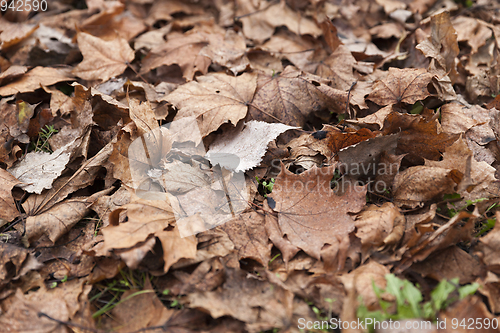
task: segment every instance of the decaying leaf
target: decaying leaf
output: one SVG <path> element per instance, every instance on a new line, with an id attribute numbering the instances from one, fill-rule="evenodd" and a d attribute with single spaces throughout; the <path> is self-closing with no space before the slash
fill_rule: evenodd
<path id="1" fill-rule="evenodd" d="M 21 183 L 21 182 L 8 172 L 0 168 L 0 226 L 10 221 L 19 215 L 19 213 L 17 209 L 13 197 L 12 199 L 11 191 L 13 187 Z"/>
<path id="2" fill-rule="evenodd" d="M 134 58 L 134 52 L 125 39 L 119 38 L 112 41 L 105 41 L 99 38 L 86 33 L 81 32 L 77 36 L 78 45 L 85 59 L 73 70 L 73 74 L 86 80 L 99 80 L 106 81 L 110 78 L 123 73 L 129 64 Z"/>
<path id="3" fill-rule="evenodd" d="M 0 96 L 5 96 L 12 95 L 17 93 L 30 92 L 41 88 L 41 85 L 48 86 L 63 81 L 69 81 L 73 80 L 70 70 L 65 68 L 36 67 L 20 77 L 20 78 L 4 86 L 0 87 Z"/>
<path id="4" fill-rule="evenodd" d="M 343 196 L 337 196 L 330 188 L 330 183 L 336 166 L 321 168 L 314 167 L 298 176 L 286 170 L 282 164 L 282 169 L 274 185 L 272 194 L 270 196 L 276 205 L 271 208 L 278 213 L 278 222 L 282 233 L 282 237 L 286 237 L 291 243 L 318 260 L 322 258 L 326 261 L 336 261 L 341 269 L 345 260 L 345 252 L 348 247 L 349 239 L 348 235 L 355 229 L 354 219 L 347 213 L 358 212 L 365 204 L 365 198 L 366 188 L 348 184 Z"/>
<path id="5" fill-rule="evenodd" d="M 420 100 L 424 100 L 429 94 L 427 87 L 431 80 L 433 75 L 429 73 L 424 69 L 401 69 L 391 67 L 387 76 L 384 80 L 375 82 L 372 91 L 367 98 L 380 105 L 386 106 L 386 105 L 406 103 L 407 104 L 412 104 Z"/>
<path id="6" fill-rule="evenodd" d="M 310 115 L 316 111 L 327 110 L 338 113 L 344 113 L 347 100 L 347 92 L 331 88 L 323 83 L 321 78 L 303 73 L 292 66 L 288 66 L 282 73 L 271 76 L 263 75 L 259 75 L 257 86 L 257 91 L 250 105 L 249 115 L 251 119 L 269 122 L 280 122 L 290 126 L 303 126 Z"/>
<path id="7" fill-rule="evenodd" d="M 168 95 L 167 99 L 175 106 L 179 109 L 176 119 L 187 117 L 197 118 L 201 134 L 204 137 L 216 130 L 224 123 L 230 122 L 234 125 L 246 116 L 248 105 L 252 98 L 256 87 L 256 79 L 255 75 L 246 73 L 240 76 L 235 77 L 220 73 L 216 73 L 199 77 L 197 82 L 191 82 L 180 87 Z"/>

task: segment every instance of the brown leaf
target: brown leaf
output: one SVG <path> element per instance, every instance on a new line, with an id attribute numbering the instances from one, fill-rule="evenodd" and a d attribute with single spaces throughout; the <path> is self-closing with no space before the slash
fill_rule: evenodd
<path id="1" fill-rule="evenodd" d="M 76 279 L 68 281 L 56 288 L 48 290 L 44 286 L 36 291 L 33 291 L 25 295 L 20 289 L 17 289 L 16 294 L 12 296 L 11 304 L 4 315 L 0 316 L 0 324 L 6 331 L 19 332 L 36 331 L 41 333 L 66 332 L 66 326 L 59 322 L 65 322 L 72 318 L 79 309 L 83 308 L 84 304 L 87 300 L 89 289 L 83 290 L 85 279 Z M 54 319 L 47 319 L 48 316 Z M 30 321 L 25 319 L 30 317 Z"/>
<path id="2" fill-rule="evenodd" d="M 125 39 L 119 38 L 112 41 L 105 41 L 86 33 L 80 32 L 77 36 L 78 45 L 85 59 L 73 70 L 73 74 L 86 80 L 97 80 L 106 81 L 110 78 L 122 74 L 128 65 L 135 57 L 134 52 L 130 47 L 128 43 Z"/>
<path id="3" fill-rule="evenodd" d="M 126 331 L 128 332 L 160 326 L 166 324 L 169 319 L 174 313 L 174 309 L 167 309 L 162 303 L 155 293 L 150 282 L 147 278 L 143 288 L 140 294 L 135 294 L 139 292 L 134 289 L 126 290 L 121 296 L 120 300 L 111 312 L 111 317 L 113 321 L 106 323 L 112 327 L 126 327 Z"/>
<path id="4" fill-rule="evenodd" d="M 477 247 L 477 254 L 479 254 L 482 262 L 486 265 L 489 270 L 497 274 L 500 274 L 500 224 L 495 224 L 495 228 L 485 236 L 481 238 Z M 500 214 L 498 211 L 496 214 L 496 218 L 500 218 Z"/>
<path id="5" fill-rule="evenodd" d="M 270 207 L 278 213 L 278 222 L 281 229 L 282 237 L 286 237 L 291 243 L 318 260 L 323 256 L 324 261 L 329 260 L 331 265 L 337 256 L 339 268 L 343 266 L 345 258 L 345 252 L 348 247 L 349 241 L 348 234 L 354 230 L 355 226 L 354 221 L 349 214 L 360 210 L 366 203 L 365 195 L 366 191 L 365 187 L 348 186 L 344 195 L 339 197 L 330 189 L 330 181 L 335 170 L 335 166 L 323 168 L 313 168 L 299 175 L 293 174 L 282 166 L 282 170 L 277 178 L 270 196 L 275 203 L 275 207 Z"/>
<path id="6" fill-rule="evenodd" d="M 16 207 L 14 200 L 11 194 L 11 191 L 14 186 L 21 183 L 21 182 L 5 170 L 0 168 L 0 226 L 10 221 L 19 216 L 19 212 Z"/>
<path id="7" fill-rule="evenodd" d="M 322 32 L 315 22 L 300 15 L 284 3 L 270 5 L 266 2 L 254 3 L 242 0 L 238 0 L 237 5 L 237 14 L 243 25 L 243 32 L 246 37 L 261 42 L 272 36 L 275 27 L 282 26 L 286 26 L 291 31 L 296 34 L 309 34 L 315 37 L 319 36 Z"/>
<path id="8" fill-rule="evenodd" d="M 445 194 L 450 194 L 455 192 L 455 187 L 459 181 L 455 182 L 453 174 L 454 170 L 436 167 L 416 166 L 407 169 L 395 177 L 393 186 L 394 192 L 394 199 L 401 205 L 408 205 L 414 207 L 422 202 L 428 201 L 442 197 Z"/>
<path id="9" fill-rule="evenodd" d="M 12 46 L 17 44 L 29 37 L 38 27 L 38 25 L 31 25 L 23 23 L 12 23 L 2 18 L 0 21 L 0 32 L 1 30 L 0 39 L 1 42 L 0 47 L 1 51 L 5 51 Z"/>
<path id="10" fill-rule="evenodd" d="M 457 276 L 459 279 L 459 284 L 465 284 L 474 282 L 479 277 L 485 273 L 484 269 L 477 258 L 473 256 L 456 246 L 453 246 L 433 254 L 423 261 L 412 265 L 411 269 L 425 277 L 430 277 L 438 281 L 445 279 L 451 280 Z"/>
<path id="11" fill-rule="evenodd" d="M 393 229 L 397 226 L 404 225 L 405 219 L 403 215 L 399 211 L 392 203 L 387 202 L 380 207 L 373 205 L 370 206 L 361 212 L 356 218 L 355 225 L 357 229 L 356 236 L 361 239 L 363 254 L 362 252 L 363 258 L 365 258 L 377 249 L 376 248 L 386 244 L 386 238 L 393 234 Z M 404 228 L 403 230 L 398 231 L 398 235 L 393 235 L 390 242 L 396 243 L 403 235 Z"/>
<path id="12" fill-rule="evenodd" d="M 452 323 L 456 318 L 456 322 L 461 323 L 469 323 L 473 322 L 486 324 L 486 322 L 493 323 L 497 322 L 499 320 L 493 321 L 496 318 L 489 312 L 486 306 L 478 296 L 473 295 L 461 300 L 453 305 L 448 307 L 439 313 L 439 321 L 445 321 L 448 323 Z M 446 333 L 464 333 L 469 332 L 473 329 L 469 329 L 467 324 L 465 327 L 459 325 L 453 326 L 447 325 L 445 329 L 439 331 Z M 483 326 L 482 325 L 481 332 L 488 333 L 498 332 L 498 326 L 489 325 L 489 327 Z"/>
<path id="13" fill-rule="evenodd" d="M 464 188 L 457 188 L 458 193 L 466 200 L 474 200 L 482 198 L 490 198 L 497 197 L 500 193 L 500 189 L 498 185 L 498 181 L 495 176 L 495 169 L 486 162 L 477 162 L 463 139 L 458 139 L 454 144 L 446 148 L 446 151 L 444 152 L 442 161 L 425 161 L 426 166 L 446 168 L 451 169 L 455 169 L 467 176 L 467 160 L 471 158 L 469 174 L 470 179 L 472 182 L 472 189 L 467 186 Z"/>
<path id="14" fill-rule="evenodd" d="M 373 284 L 380 288 L 385 289 L 387 282 L 385 278 L 385 275 L 390 273 L 390 270 L 386 267 L 374 261 L 370 261 L 370 262 L 357 268 L 348 274 L 341 276 L 340 278 L 347 290 L 351 285 L 356 296 L 361 296 L 365 305 L 371 310 L 378 309 L 379 307 L 379 299 L 372 288 Z"/>
<path id="15" fill-rule="evenodd" d="M 71 81 L 74 79 L 71 74 L 69 69 L 63 68 L 35 67 L 17 80 L 14 81 L 0 88 L 0 96 L 6 96 L 18 93 L 30 92 L 41 88 L 41 85 L 47 86 L 64 81 Z"/>
<path id="16" fill-rule="evenodd" d="M 438 160 L 447 147 L 457 140 L 459 134 L 447 134 L 442 131 L 441 126 L 437 120 L 426 121 L 422 116 L 417 116 L 393 112 L 385 118 L 383 134 L 386 135 L 392 133 L 400 133 L 396 154 L 403 154 L 408 153 L 406 159 L 412 161 L 416 164 L 421 163 L 423 158 L 433 160 Z"/>
<path id="17" fill-rule="evenodd" d="M 174 33 L 168 34 L 168 41 L 164 44 L 154 48 L 150 52 L 142 61 L 141 73 L 145 73 L 155 68 L 165 65 L 171 65 L 175 64 L 179 66 L 183 73 L 183 77 L 188 80 L 192 80 L 197 71 L 205 75 L 211 62 L 211 59 L 199 53 L 208 43 L 208 37 L 205 31 L 197 29 L 193 29 L 186 34 Z"/>
<path id="18" fill-rule="evenodd" d="M 219 318 L 223 316 L 231 316 L 246 323 L 247 331 L 256 332 L 268 330 L 274 327 L 279 328 L 287 327 L 292 320 L 293 304 L 293 293 L 278 286 L 273 285 L 268 282 L 248 276 L 246 271 L 227 268 L 226 271 L 226 281 L 222 287 L 216 291 L 206 292 L 197 292 L 188 295 L 189 307 L 194 308 L 201 308 L 210 313 L 213 318 Z"/>
<path id="19" fill-rule="evenodd" d="M 431 17 L 431 36 L 426 40 L 416 46 L 416 48 L 423 52 L 425 56 L 433 58 L 446 73 L 450 73 L 450 71 L 455 71 L 455 59 L 459 53 L 459 48 L 457 38 L 457 34 L 451 23 L 449 12 L 444 11 Z"/>
<path id="20" fill-rule="evenodd" d="M 112 189 L 107 189 L 85 198 L 74 198 L 66 200 L 55 205 L 51 208 L 40 215 L 30 216 L 26 219 L 26 237 L 31 241 L 44 234 L 48 236 L 51 241 L 54 242 L 64 234 L 68 232 L 73 226 L 89 213 L 89 207 L 101 196 L 109 193 Z"/>
<path id="21" fill-rule="evenodd" d="M 412 104 L 420 100 L 424 100 L 429 94 L 427 87 L 431 80 L 433 75 L 429 73 L 424 69 L 410 69 L 408 68 L 402 69 L 391 67 L 387 76 L 384 80 L 375 82 L 373 89 L 367 98 L 368 99 L 380 105 L 402 104 L 400 103 Z"/>
<path id="22" fill-rule="evenodd" d="M 190 117 L 197 118 L 200 132 L 203 137 L 216 130 L 224 123 L 230 122 L 234 125 L 246 116 L 248 105 L 254 94 L 256 87 L 256 79 L 255 75 L 246 73 L 239 76 L 235 77 L 220 73 L 216 73 L 198 77 L 198 82 L 194 81 L 181 86 L 168 95 L 167 99 L 180 110 L 175 119 Z"/>
<path id="23" fill-rule="evenodd" d="M 234 244 L 235 248 L 238 252 L 238 258 L 241 259 L 247 258 L 252 259 L 267 267 L 268 263 L 271 258 L 271 252 L 272 244 L 269 240 L 264 224 L 264 216 L 263 216 L 256 212 L 252 212 L 248 213 L 243 213 L 220 227 L 228 234 L 228 236 Z"/>
<path id="24" fill-rule="evenodd" d="M 257 91 L 250 105 L 249 116 L 251 119 L 260 120 L 268 122 L 280 122 L 290 126 L 303 126 L 310 115 L 315 111 L 328 110 L 332 112 L 341 113 L 345 112 L 347 97 L 347 92 L 331 88 L 323 83 L 324 80 L 316 76 L 305 74 L 291 66 L 288 66 L 283 73 L 272 76 L 263 75 L 259 75 L 257 86 Z"/>

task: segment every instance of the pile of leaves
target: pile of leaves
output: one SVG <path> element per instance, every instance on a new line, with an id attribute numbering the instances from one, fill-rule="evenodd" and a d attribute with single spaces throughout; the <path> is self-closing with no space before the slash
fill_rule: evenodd
<path id="1" fill-rule="evenodd" d="M 500 320 L 500 226 L 495 215 L 500 196 L 500 6 L 495 0 L 359 0 L 355 1 L 173 0 L 44 0 L 37 11 L 11 5 L 1 8 L 0 33 L 0 328 L 14 332 L 133 332 L 142 330 L 177 332 L 287 332 L 336 330 L 315 324 L 332 318 L 355 322 L 358 318 L 448 320 L 447 332 L 466 332 L 470 323 Z M 360 327 L 343 327 L 346 332 L 362 332 Z M 466 324 L 451 329 L 452 318 Z M 493 325 L 480 331 L 497 331 Z"/>

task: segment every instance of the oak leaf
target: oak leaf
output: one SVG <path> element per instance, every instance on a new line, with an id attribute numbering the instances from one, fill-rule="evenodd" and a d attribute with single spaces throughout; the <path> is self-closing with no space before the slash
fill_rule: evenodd
<path id="1" fill-rule="evenodd" d="M 256 78 L 254 74 L 245 73 L 240 76 L 235 77 L 220 73 L 215 73 L 198 77 L 197 81 L 190 82 L 181 86 L 167 96 L 167 100 L 173 104 L 179 110 L 175 120 L 187 117 L 192 117 L 197 119 L 201 135 L 204 137 L 210 133 L 217 130 L 223 123 L 230 122 L 234 125 L 246 116 L 248 107 L 247 106 L 254 94 L 256 87 Z"/>
<path id="2" fill-rule="evenodd" d="M 402 69 L 391 67 L 386 78 L 380 81 L 375 82 L 373 86 L 373 90 L 366 99 L 368 99 L 380 105 L 401 104 L 401 103 L 412 104 L 429 96 L 429 92 L 427 90 L 427 86 L 430 82 L 433 75 L 429 73 L 424 69 L 410 69 L 408 68 Z"/>
<path id="3" fill-rule="evenodd" d="M 106 81 L 110 78 L 122 74 L 135 56 L 134 52 L 126 40 L 122 38 L 118 38 L 112 41 L 105 41 L 86 33 L 80 32 L 77 36 L 78 45 L 83 55 L 84 59 L 73 71 L 75 75 L 86 80 L 99 80 Z"/>
<path id="4" fill-rule="evenodd" d="M 338 196 L 330 189 L 330 183 L 335 170 L 335 166 L 320 168 L 315 167 L 298 175 L 286 170 L 282 164 L 282 169 L 277 178 L 270 196 L 275 205 L 272 209 L 278 213 L 278 222 L 282 233 L 281 237 L 286 237 L 291 243 L 318 260 L 322 258 L 333 262 L 337 256 L 339 268 L 343 267 L 346 252 L 349 242 L 349 233 L 355 229 L 354 219 L 348 214 L 358 212 L 366 204 L 365 196 L 366 188 L 348 185 L 343 196 Z"/>

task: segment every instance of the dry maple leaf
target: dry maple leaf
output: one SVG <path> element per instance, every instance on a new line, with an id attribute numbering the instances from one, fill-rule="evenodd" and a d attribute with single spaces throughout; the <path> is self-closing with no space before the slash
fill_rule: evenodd
<path id="1" fill-rule="evenodd" d="M 80 32 L 77 36 L 78 45 L 83 55 L 84 59 L 73 71 L 75 75 L 86 80 L 99 80 L 106 81 L 110 78 L 122 74 L 128 65 L 135 57 L 134 52 L 125 39 L 119 38 L 112 41 L 105 41 L 86 33 Z"/>
<path id="2" fill-rule="evenodd" d="M 343 267 L 346 252 L 349 242 L 349 233 L 353 231 L 355 227 L 354 220 L 348 213 L 358 212 L 366 203 L 365 195 L 366 187 L 348 186 L 344 195 L 338 196 L 331 190 L 330 183 L 335 170 L 335 166 L 320 168 L 315 167 L 298 175 L 286 170 L 282 164 L 282 169 L 277 178 L 270 196 L 275 203 L 274 211 L 278 212 L 278 222 L 282 233 L 281 237 L 286 237 L 291 243 L 318 260 L 322 258 L 333 262 L 338 253 L 338 266 Z"/>
<path id="3" fill-rule="evenodd" d="M 6 96 L 18 93 L 30 92 L 41 88 L 41 85 L 49 86 L 62 81 L 71 81 L 75 79 L 71 74 L 69 69 L 65 68 L 36 67 L 35 67 L 24 75 L 21 76 L 16 80 L 0 88 L 0 96 Z"/>
<path id="4" fill-rule="evenodd" d="M 236 77 L 220 73 L 215 73 L 198 77 L 197 81 L 190 82 L 181 86 L 167 96 L 167 100 L 179 109 L 175 119 L 190 117 L 197 119 L 200 132 L 203 137 L 216 130 L 224 123 L 230 122 L 234 125 L 246 116 L 249 102 L 253 97 L 256 87 L 256 75 L 245 73 L 240 76 Z"/>
<path id="5" fill-rule="evenodd" d="M 292 66 L 288 66 L 283 73 L 271 76 L 265 75 L 259 75 L 257 92 L 250 105 L 249 116 L 251 119 L 260 120 L 268 122 L 280 122 L 290 126 L 302 126 L 306 123 L 307 118 L 312 112 L 327 109 L 332 112 L 343 113 L 345 110 L 347 99 L 347 92 L 332 88 L 323 83 L 324 80 L 319 77 L 301 72 Z"/>
<path id="6" fill-rule="evenodd" d="M 459 47 L 457 39 L 457 34 L 451 23 L 449 12 L 445 11 L 431 17 L 431 36 L 421 43 L 416 46 L 426 57 L 430 57 L 436 61 L 439 65 L 441 70 L 443 70 L 447 73 L 455 69 L 455 59 L 459 53 Z"/>
<path id="7" fill-rule="evenodd" d="M 416 164 L 422 163 L 422 158 L 433 160 L 438 160 L 447 147 L 453 144 L 459 136 L 458 134 L 450 134 L 443 132 L 437 119 L 435 120 L 426 121 L 422 116 L 417 115 L 401 114 L 397 112 L 392 112 L 385 118 L 383 135 L 400 133 L 396 153 L 399 154 L 409 153 L 405 158 L 412 161 Z"/>
<path id="8" fill-rule="evenodd" d="M 6 222 L 10 221 L 19 215 L 19 213 L 17 209 L 13 198 L 11 194 L 11 191 L 14 186 L 21 183 L 21 182 L 4 169 L 0 169 L 0 225 L 2 225 Z"/>
<path id="9" fill-rule="evenodd" d="M 192 80 L 197 71 L 206 75 L 209 66 L 212 62 L 210 58 L 199 53 L 208 43 L 208 33 L 202 30 L 193 29 L 184 35 L 176 32 L 169 34 L 167 42 L 152 49 L 150 52 L 142 61 L 141 73 L 145 73 L 155 68 L 165 65 L 170 65 L 177 64 L 181 69 L 183 73 L 183 77 L 188 80 Z"/>
<path id="10" fill-rule="evenodd" d="M 380 105 L 401 104 L 401 103 L 412 104 L 429 96 L 429 92 L 427 90 L 427 86 L 430 82 L 433 75 L 429 73 L 424 69 L 412 69 L 408 68 L 402 69 L 391 67 L 387 76 L 384 80 L 378 81 L 374 84 L 372 93 L 366 98 Z"/>

